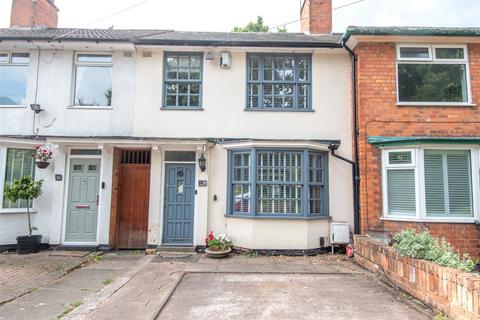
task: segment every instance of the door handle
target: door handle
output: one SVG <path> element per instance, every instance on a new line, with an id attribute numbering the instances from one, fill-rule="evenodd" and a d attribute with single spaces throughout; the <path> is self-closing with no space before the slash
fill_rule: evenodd
<path id="1" fill-rule="evenodd" d="M 99 195 L 97 195 L 96 200 L 96 206 L 100 205 L 99 204 Z"/>

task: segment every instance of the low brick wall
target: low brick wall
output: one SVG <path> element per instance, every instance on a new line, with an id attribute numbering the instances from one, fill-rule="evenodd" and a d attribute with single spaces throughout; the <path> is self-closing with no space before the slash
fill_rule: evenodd
<path id="1" fill-rule="evenodd" d="M 355 236 L 354 240 L 355 246 L 355 261 L 371 271 L 384 273 L 392 283 L 409 293 L 416 298 L 434 307 L 455 319 L 480 319 L 480 274 L 468 273 L 453 269 L 439 266 L 432 262 L 404 257 L 391 247 L 385 246 L 365 236 Z"/>

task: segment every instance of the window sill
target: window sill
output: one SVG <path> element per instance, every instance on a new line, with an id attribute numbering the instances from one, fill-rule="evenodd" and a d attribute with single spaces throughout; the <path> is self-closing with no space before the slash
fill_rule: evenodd
<path id="1" fill-rule="evenodd" d="M 76 110 L 111 110 L 114 108 L 111 106 L 68 106 L 67 109 Z"/>
<path id="2" fill-rule="evenodd" d="M 396 104 L 397 106 L 424 107 L 469 107 L 471 108 L 476 107 L 476 104 L 470 103 L 453 103 L 443 102 L 445 103 L 439 102 L 397 102 Z"/>
<path id="3" fill-rule="evenodd" d="M 299 109 L 276 109 L 272 108 L 268 109 L 269 108 L 244 108 L 244 111 L 251 112 L 293 112 L 308 113 L 315 112 L 315 110 L 311 109 L 303 109 L 305 110 Z"/>
<path id="4" fill-rule="evenodd" d="M 332 218 L 329 216 L 311 216 L 307 217 L 303 216 L 284 216 L 286 215 L 280 216 L 257 216 L 239 215 L 225 214 L 224 216 L 228 218 L 248 219 L 267 220 L 329 220 Z"/>
<path id="5" fill-rule="evenodd" d="M 2 208 L 1 210 L 0 208 L 0 214 L 20 214 L 27 213 L 27 211 L 26 209 L 10 208 L 4 209 L 6 208 Z M 32 209 L 31 208 L 30 213 L 37 213 L 37 211 L 36 209 Z"/>
<path id="6" fill-rule="evenodd" d="M 14 109 L 19 108 L 27 108 L 27 106 L 25 105 L 4 105 L 0 104 L 0 108 L 16 108 Z"/>
<path id="7" fill-rule="evenodd" d="M 380 220 L 387 221 L 409 222 L 426 223 L 456 223 L 471 224 L 475 224 L 476 222 L 475 218 L 422 218 L 410 217 L 412 218 L 406 217 L 381 217 Z"/>
<path id="8" fill-rule="evenodd" d="M 205 109 L 202 107 L 161 107 L 160 110 L 173 111 L 202 111 Z"/>

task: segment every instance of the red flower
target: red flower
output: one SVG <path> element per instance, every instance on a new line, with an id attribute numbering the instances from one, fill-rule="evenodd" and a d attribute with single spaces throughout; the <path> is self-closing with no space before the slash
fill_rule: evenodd
<path id="1" fill-rule="evenodd" d="M 41 146 L 37 146 L 34 148 L 38 150 L 40 147 Z"/>
<path id="2" fill-rule="evenodd" d="M 210 241 L 214 240 L 214 236 L 212 231 L 210 231 L 209 238 Z"/>

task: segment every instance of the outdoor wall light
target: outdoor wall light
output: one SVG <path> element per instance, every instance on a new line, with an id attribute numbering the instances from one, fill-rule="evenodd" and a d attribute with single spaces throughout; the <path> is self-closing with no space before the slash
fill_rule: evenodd
<path id="1" fill-rule="evenodd" d="M 41 108 L 40 104 L 34 103 L 36 104 L 30 104 L 31 110 L 35 112 L 37 114 L 45 110 L 41 109 Z"/>
<path id="2" fill-rule="evenodd" d="M 202 154 L 198 160 L 199 167 L 202 173 L 203 172 L 206 170 L 206 159 L 203 154 L 202 152 Z"/>

